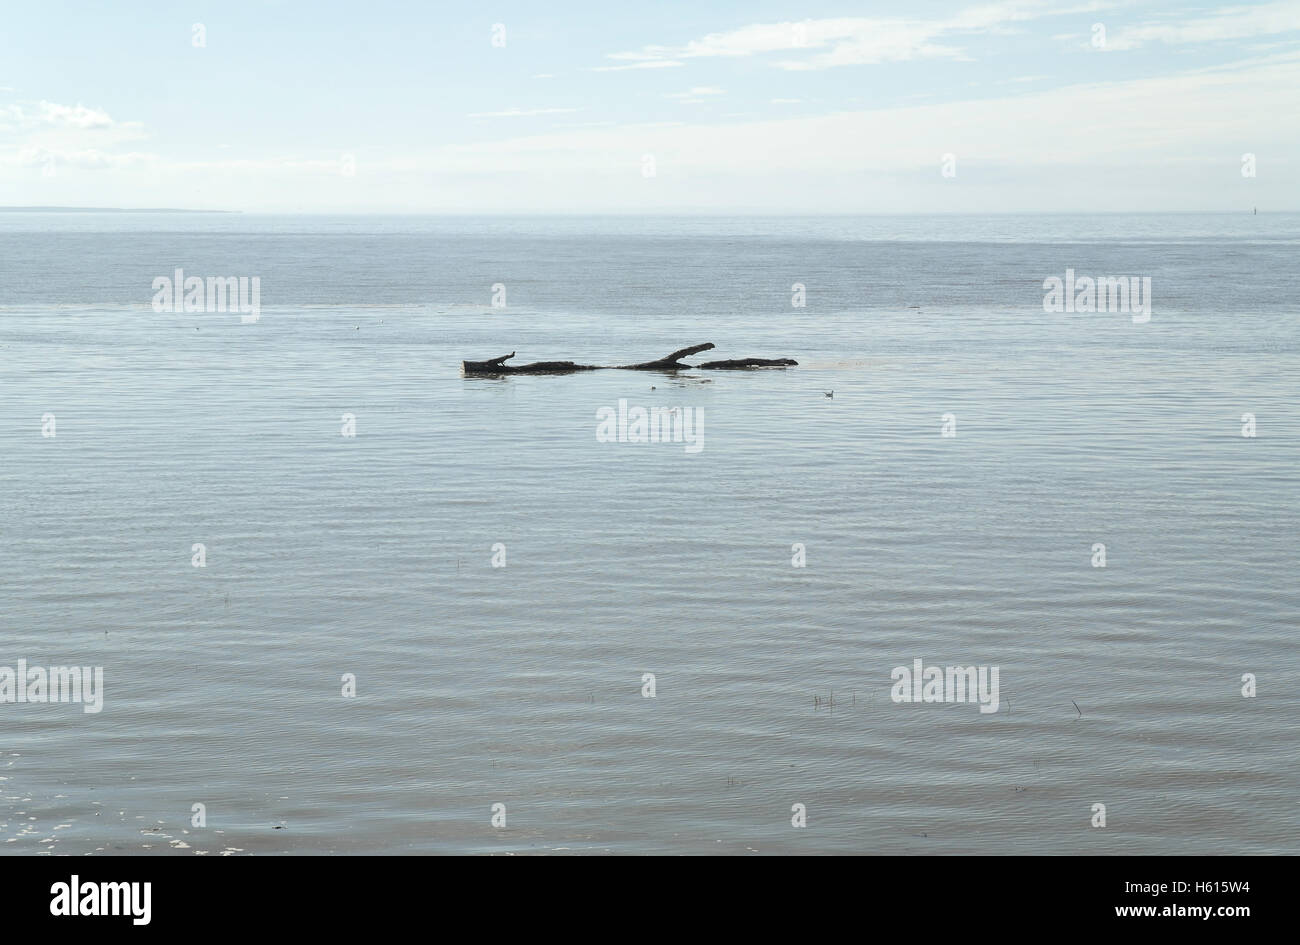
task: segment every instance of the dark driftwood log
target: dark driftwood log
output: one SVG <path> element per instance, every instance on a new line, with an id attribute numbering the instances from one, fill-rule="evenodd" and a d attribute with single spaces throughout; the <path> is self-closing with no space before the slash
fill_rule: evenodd
<path id="1" fill-rule="evenodd" d="M 564 374 L 582 371 L 599 369 L 601 366 L 581 365 L 568 361 L 536 362 L 518 366 L 507 365 L 503 363 L 516 355 L 513 353 L 484 361 L 463 361 L 462 365 L 464 374 L 493 375 L 520 374 Z"/>
<path id="2" fill-rule="evenodd" d="M 701 369 L 747 369 L 767 367 L 776 367 L 797 366 L 798 361 L 788 358 L 772 359 L 754 358 L 724 360 L 707 362 L 697 366 Z"/>
<path id="3" fill-rule="evenodd" d="M 692 365 L 684 363 L 680 359 L 715 347 L 711 342 L 677 350 L 657 360 L 630 365 L 603 366 L 599 365 L 583 365 L 568 361 L 537 362 L 521 365 L 506 365 L 507 361 L 515 356 L 515 352 L 485 361 L 462 361 L 463 373 L 467 375 L 528 375 L 565 374 L 606 368 L 613 369 L 673 372 L 680 370 L 692 369 Z M 779 359 L 773 360 L 750 358 L 740 360 L 708 362 L 699 367 L 715 369 L 734 369 L 760 367 L 797 365 L 796 361 L 789 359 Z"/>

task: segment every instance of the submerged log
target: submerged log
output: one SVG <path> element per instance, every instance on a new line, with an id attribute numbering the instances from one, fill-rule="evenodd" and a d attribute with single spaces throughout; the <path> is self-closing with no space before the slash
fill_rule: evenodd
<path id="1" fill-rule="evenodd" d="M 601 366 L 587 365 L 579 365 L 570 361 L 559 361 L 537 362 L 521 365 L 507 365 L 503 362 L 515 357 L 515 352 L 485 361 L 462 361 L 463 374 L 470 375 L 544 374 L 563 374 L 600 369 Z"/>
<path id="2" fill-rule="evenodd" d="M 570 361 L 555 361 L 537 362 L 521 365 L 508 365 L 504 363 L 515 356 L 515 352 L 483 361 L 462 361 L 462 370 L 465 375 L 530 375 L 563 374 L 602 369 L 636 370 L 670 372 L 692 369 L 692 365 L 683 362 L 679 359 L 715 348 L 711 342 L 676 350 L 657 360 L 628 365 L 603 366 L 599 365 L 583 365 Z M 798 363 L 791 359 L 769 359 L 749 358 L 740 360 L 708 362 L 699 366 L 706 369 L 736 369 L 762 367 L 792 366 Z"/>
<path id="3" fill-rule="evenodd" d="M 798 361 L 787 358 L 774 359 L 752 358 L 725 360 L 708 362 L 698 365 L 698 369 L 720 369 L 733 370 L 769 367 L 776 367 L 797 366 Z"/>

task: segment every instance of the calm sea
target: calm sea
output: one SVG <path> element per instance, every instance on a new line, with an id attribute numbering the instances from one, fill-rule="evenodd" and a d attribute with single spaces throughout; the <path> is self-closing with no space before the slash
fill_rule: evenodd
<path id="1" fill-rule="evenodd" d="M 0 701 L 0 851 L 15 854 L 634 853 L 1143 854 L 1300 852 L 1300 649 L 1300 504 L 1300 215 L 802 219 L 361 217 L 0 213 L 0 667 L 103 667 L 103 706 Z M 703 358 L 795 357 L 790 370 L 462 378 L 462 358 L 632 363 L 706 341 L 718 347 Z M 153 280 L 179 270 L 202 277 L 259 277 L 261 314 L 155 312 Z M 1150 321 L 1122 312 L 1044 313 L 1044 281 L 1075 277 L 1151 277 Z M 922 665 L 997 668 L 997 712 L 967 702 L 894 702 L 892 671 Z M 703 445 L 598 441 L 596 412 L 619 404 L 691 410 Z"/>

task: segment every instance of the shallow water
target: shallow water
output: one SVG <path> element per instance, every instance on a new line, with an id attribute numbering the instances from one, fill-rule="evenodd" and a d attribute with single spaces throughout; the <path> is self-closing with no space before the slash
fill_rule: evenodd
<path id="1" fill-rule="evenodd" d="M 1300 215 L 773 219 L 302 217 L 0 213 L 0 664 L 103 666 L 105 707 L 0 703 L 0 851 L 8 853 L 530 853 L 1300 853 L 1296 615 Z M 462 378 L 461 358 L 629 363 L 708 340 L 716 357 L 796 357 L 786 371 Z M 1093 276 L 1150 275 L 1155 305 L 1145 325 L 1124 314 L 1044 314 L 1043 279 L 1070 269 Z M 152 280 L 180 267 L 189 275 L 261 277 L 261 319 L 248 325 L 231 313 L 154 313 Z M 891 701 L 892 668 L 925 664 L 999 667 L 1000 709 Z M 702 414 L 703 446 L 597 442 L 595 413 L 620 401 Z M 807 828 L 791 827 L 792 804 L 807 805 Z M 1258 696 L 1242 698 L 1242 674 L 1258 676 Z M 793 283 L 806 285 L 807 307 L 791 307 Z M 1106 828 L 1090 826 L 1095 803 L 1106 804 Z M 207 826 L 191 826 L 193 804 L 206 804 Z M 1091 566 L 1095 542 L 1106 544 L 1106 568 Z M 805 545 L 807 567 L 792 567 L 792 544 Z M 506 828 L 490 824 L 495 803 L 506 804 Z M 1242 437 L 1242 414 L 1256 416 L 1256 437 Z"/>

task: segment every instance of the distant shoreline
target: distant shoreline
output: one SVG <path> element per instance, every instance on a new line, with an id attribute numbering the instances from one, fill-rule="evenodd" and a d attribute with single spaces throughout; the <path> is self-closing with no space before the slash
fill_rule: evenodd
<path id="1" fill-rule="evenodd" d="M 61 213 L 209 213 L 217 214 L 238 213 L 243 211 L 231 210 L 201 210 L 177 208 L 122 208 L 100 207 L 66 207 L 44 206 L 0 206 L 0 212 L 38 212 Z"/>

